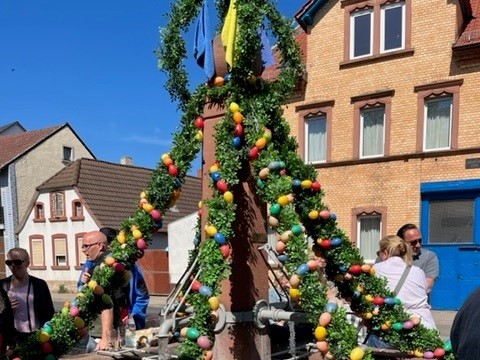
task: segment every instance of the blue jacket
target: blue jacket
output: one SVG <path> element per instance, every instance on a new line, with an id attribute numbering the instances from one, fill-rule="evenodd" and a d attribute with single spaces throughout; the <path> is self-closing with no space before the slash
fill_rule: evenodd
<path id="1" fill-rule="evenodd" d="M 142 271 L 139 265 L 136 262 L 131 270 L 132 275 L 128 286 L 129 296 L 129 306 L 130 304 L 129 312 L 134 319 L 137 329 L 141 329 L 145 328 L 147 312 L 147 308 L 149 303 L 149 295 Z M 82 274 L 88 269 L 92 269 L 95 267 L 95 263 L 87 259 L 80 274 L 77 284 L 79 286 L 83 285 L 81 279 Z"/>

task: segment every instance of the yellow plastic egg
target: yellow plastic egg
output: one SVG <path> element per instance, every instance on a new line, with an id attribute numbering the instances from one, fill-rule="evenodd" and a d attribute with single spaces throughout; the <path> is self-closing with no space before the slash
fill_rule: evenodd
<path id="1" fill-rule="evenodd" d="M 228 203 L 232 203 L 233 201 L 233 196 L 232 192 L 228 191 L 227 191 L 223 194 L 224 200 Z"/>
<path id="2" fill-rule="evenodd" d="M 260 138 L 256 141 L 255 145 L 258 149 L 262 149 L 266 146 L 267 142 L 267 141 L 264 137 Z"/>
<path id="3" fill-rule="evenodd" d="M 238 104 L 234 102 L 231 102 L 229 106 L 229 110 L 233 113 L 240 111 L 240 108 Z"/>
<path id="4" fill-rule="evenodd" d="M 365 354 L 364 350 L 360 347 L 355 347 L 350 353 L 350 360 L 359 360 L 363 359 L 363 358 Z"/>
<path id="5" fill-rule="evenodd" d="M 315 337 L 317 341 L 321 341 L 325 340 L 325 339 L 327 335 L 327 331 L 325 327 L 323 326 L 317 326 L 314 333 Z"/>
<path id="6" fill-rule="evenodd" d="M 213 310 L 217 310 L 219 307 L 220 302 L 218 297 L 213 296 L 208 299 L 208 300 L 210 307 Z"/>
<path id="7" fill-rule="evenodd" d="M 140 230 L 136 229 L 135 228 L 132 232 L 133 237 L 138 240 L 138 239 L 142 238 L 142 234 Z"/>
<path id="8" fill-rule="evenodd" d="M 312 185 L 312 181 L 310 180 L 303 180 L 301 183 L 301 187 L 305 189 L 310 189 Z"/>
<path id="9" fill-rule="evenodd" d="M 287 206 L 285 205 L 289 204 L 289 200 L 288 196 L 284 195 L 283 195 L 279 197 L 277 201 L 281 206 Z"/>
<path id="10" fill-rule="evenodd" d="M 149 213 L 154 209 L 153 205 L 150 204 L 150 203 L 146 203 L 142 205 L 142 209 L 146 212 Z"/>
<path id="11" fill-rule="evenodd" d="M 211 225 L 207 225 L 205 229 L 206 232 L 208 236 L 213 237 L 217 232 L 217 230 L 215 226 Z"/>

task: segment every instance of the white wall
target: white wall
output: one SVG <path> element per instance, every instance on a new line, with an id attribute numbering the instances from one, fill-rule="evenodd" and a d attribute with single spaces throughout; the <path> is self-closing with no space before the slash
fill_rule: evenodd
<path id="1" fill-rule="evenodd" d="M 44 279 L 52 286 L 55 284 L 65 283 L 63 284 L 75 283 L 78 279 L 80 271 L 75 269 L 77 258 L 75 240 L 76 234 L 99 229 L 84 206 L 83 210 L 85 221 L 71 221 L 72 211 L 72 201 L 80 198 L 73 189 L 65 191 L 65 206 L 67 217 L 67 221 L 51 222 L 48 219 L 50 215 L 50 202 L 49 193 L 43 193 L 38 196 L 37 202 L 43 202 L 46 221 L 38 223 L 33 222 L 34 214 L 34 209 L 29 215 L 25 225 L 19 235 L 19 245 L 30 252 L 29 236 L 36 234 L 43 235 L 44 242 L 46 270 L 29 270 L 31 275 Z M 60 233 L 66 234 L 67 238 L 68 260 L 69 270 L 52 270 L 53 260 L 53 250 L 52 235 Z"/>
<path id="2" fill-rule="evenodd" d="M 170 284 L 176 284 L 187 268 L 188 263 L 189 251 L 194 248 L 194 243 L 195 229 L 197 222 L 198 215 L 195 213 L 168 224 L 168 238 L 169 260 Z"/>

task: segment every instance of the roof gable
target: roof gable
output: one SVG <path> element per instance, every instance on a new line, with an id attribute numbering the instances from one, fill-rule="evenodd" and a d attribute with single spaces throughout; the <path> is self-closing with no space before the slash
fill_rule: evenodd
<path id="1" fill-rule="evenodd" d="M 17 121 L 1 126 L 0 127 L 0 136 L 3 135 L 12 134 L 12 133 L 8 131 L 15 131 L 16 133 L 21 132 L 26 132 L 26 129 Z"/>
<path id="2" fill-rule="evenodd" d="M 145 168 L 107 162 L 98 160 L 82 158 L 73 162 L 38 187 L 37 192 L 48 192 L 56 190 L 63 190 L 75 188 L 99 227 L 105 226 L 119 228 L 122 222 L 133 214 L 137 209 L 140 193 L 147 187 L 153 174 L 153 170 Z M 198 211 L 198 203 L 201 198 L 201 179 L 194 177 L 187 176 L 182 187 L 182 194 L 175 206 L 175 211 L 169 210 L 165 217 L 164 226 L 161 231 L 166 231 L 168 223 Z"/>
<path id="3" fill-rule="evenodd" d="M 66 124 L 34 131 L 30 131 L 11 135 L 0 136 L 0 169 L 1 169 L 8 165 L 19 157 L 26 153 L 38 145 L 58 131 L 68 125 Z"/>

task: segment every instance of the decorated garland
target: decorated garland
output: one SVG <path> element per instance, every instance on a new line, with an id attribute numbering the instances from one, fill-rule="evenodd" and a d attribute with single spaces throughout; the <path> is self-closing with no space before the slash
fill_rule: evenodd
<path id="1" fill-rule="evenodd" d="M 140 194 L 138 209 L 131 217 L 123 222 L 117 240 L 112 242 L 112 253 L 94 272 L 88 286 L 80 287 L 74 299 L 66 303 L 61 311 L 18 348 L 21 360 L 55 359 L 68 352 L 87 331 L 98 312 L 100 303 L 110 304 L 113 289 L 128 283 L 130 269 L 136 260 L 142 257 L 155 232 L 161 228 L 163 216 L 179 197 L 184 179 L 203 142 L 203 113 L 206 99 L 226 109 L 224 118 L 215 126 L 216 162 L 209 169 L 213 197 L 204 201 L 208 211 L 205 228 L 200 229 L 200 219 L 190 259 L 199 256 L 197 279 L 185 287 L 192 290 L 184 300 L 194 307 L 194 314 L 188 327 L 181 330 L 183 339 L 180 351 L 181 359 L 209 359 L 213 358 L 214 335 L 213 330 L 219 305 L 220 283 L 230 275 L 230 242 L 233 237 L 232 225 L 236 220 L 235 188 L 239 182 L 239 173 L 250 166 L 256 178 L 258 196 L 269 205 L 269 225 L 280 235 L 276 250 L 290 277 L 290 297 L 300 305 L 315 328 L 314 333 L 319 351 L 339 360 L 373 359 L 369 351 L 357 346 L 357 330 L 346 320 L 346 310 L 327 301 L 325 285 L 319 282 L 316 264 L 309 260 L 308 238 L 314 239 L 313 251 L 326 259 L 325 275 L 337 286 L 342 297 L 349 299 L 352 309 L 361 315 L 370 329 L 397 348 L 427 359 L 454 359 L 450 345 L 442 342 L 437 331 L 426 329 L 417 318 L 408 315 L 400 302 L 386 286 L 385 279 L 375 277 L 373 269 L 367 264 L 342 230 L 337 227 L 336 216 L 322 202 L 323 193 L 314 168 L 305 164 L 297 154 L 297 143 L 290 135 L 288 123 L 282 116 L 282 109 L 302 73 L 303 66 L 289 21 L 281 16 L 271 2 L 264 0 L 235 0 L 239 26 L 235 44 L 234 61 L 227 76 L 216 77 L 206 85 L 200 85 L 192 95 L 188 90 L 187 73 L 182 63 L 186 55 L 185 44 L 181 34 L 186 31 L 199 12 L 203 0 L 180 0 L 173 3 L 168 26 L 161 31 L 162 43 L 157 52 L 160 67 L 169 75 L 166 87 L 183 112 L 180 130 L 175 135 L 170 153 L 163 155 L 146 190 Z M 274 81 L 266 82 L 253 74 L 254 63 L 261 46 L 257 31 L 266 19 L 276 40 L 282 71 Z M 216 0 L 220 19 L 224 18 L 230 5 L 228 0 Z"/>

